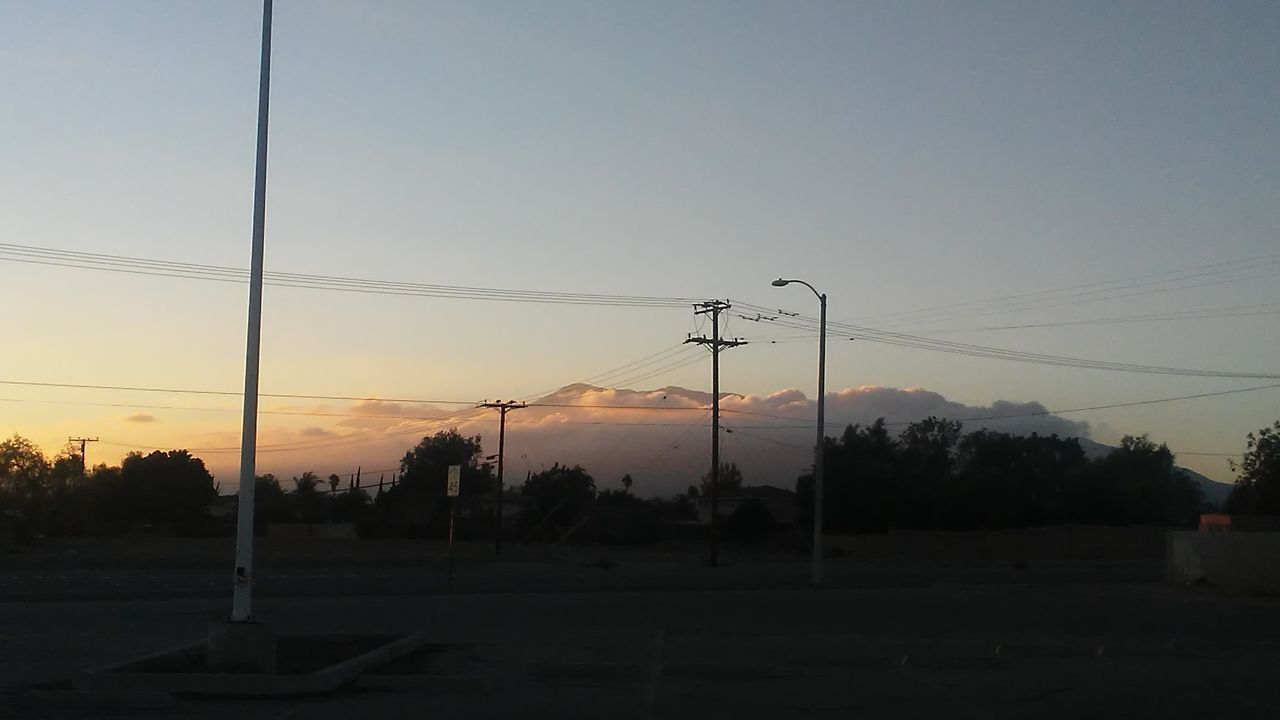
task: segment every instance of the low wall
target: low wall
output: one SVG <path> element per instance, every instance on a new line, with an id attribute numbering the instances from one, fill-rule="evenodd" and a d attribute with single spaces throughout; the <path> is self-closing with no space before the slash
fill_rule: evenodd
<path id="1" fill-rule="evenodd" d="M 992 561 L 1037 563 L 1047 562 L 1129 560 L 1161 560 L 1165 553 L 1165 528 L 1150 526 L 1083 526 L 1066 525 L 1037 528 L 962 532 L 895 531 L 891 533 L 824 537 L 824 545 L 852 558 L 872 560 L 922 561 L 944 563 L 987 562 Z"/>
<path id="2" fill-rule="evenodd" d="M 1274 592 L 1280 590 L 1280 532 L 1198 532 L 1170 531 L 1167 535 L 1167 574 L 1169 582 L 1184 583 L 1207 581 L 1214 584 Z"/>

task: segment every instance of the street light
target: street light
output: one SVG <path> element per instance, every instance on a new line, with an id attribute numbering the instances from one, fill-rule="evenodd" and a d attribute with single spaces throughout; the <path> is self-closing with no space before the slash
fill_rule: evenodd
<path id="1" fill-rule="evenodd" d="M 820 301 L 820 333 L 818 373 L 817 422 L 816 439 L 814 453 L 814 511 L 812 563 L 812 584 L 819 584 L 822 580 L 822 541 L 823 507 L 825 420 L 825 364 L 827 297 L 824 293 L 819 293 L 814 287 L 804 280 L 779 278 L 771 282 L 774 287 L 784 287 L 793 283 L 799 283 L 809 288 Z"/>

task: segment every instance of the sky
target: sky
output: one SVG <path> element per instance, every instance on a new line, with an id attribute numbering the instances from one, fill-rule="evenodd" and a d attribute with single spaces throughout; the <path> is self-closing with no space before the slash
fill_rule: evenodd
<path id="1" fill-rule="evenodd" d="M 1280 7 L 1272 3 L 376 2 L 277 0 L 274 19 L 265 263 L 267 270 L 419 283 L 668 297 L 722 298 L 816 316 L 818 303 L 803 287 L 771 288 L 775 276 L 802 278 L 829 295 L 830 319 L 955 342 L 1112 362 L 1277 374 L 1280 247 Z M 54 3 L 0 0 L 0 88 L 10 108 L 0 115 L 0 244 L 244 268 L 249 261 L 261 6 L 250 1 Z M 480 399 L 531 398 L 679 346 L 688 333 L 707 331 L 690 307 L 626 308 L 425 298 L 267 287 L 263 315 L 263 393 L 454 401 L 452 412 Z M 9 309 L 0 381 L 238 391 L 244 379 L 246 285 L 21 263 L 0 251 L 0 301 Z M 1257 387 L 1277 380 L 1144 374 L 1031 364 L 885 344 L 831 332 L 827 388 L 921 388 L 971 408 L 1003 401 L 1073 409 Z M 21 433 L 55 453 L 69 436 L 97 436 L 89 462 L 114 461 L 130 449 L 199 447 L 223 486 L 235 483 L 238 398 L 0 384 L 0 434 Z M 1221 481 L 1232 478 L 1225 456 L 1243 449 L 1244 435 L 1280 418 L 1280 388 L 1064 415 L 1102 443 L 1141 432 L 1170 445 L 1182 464 Z M 321 415 L 262 415 L 260 466 L 279 475 L 393 467 L 414 436 L 339 439 L 370 406 L 358 402 L 263 398 L 264 411 Z M 721 389 L 763 399 L 792 389 L 814 398 L 817 345 L 814 334 L 727 313 L 727 333 L 750 342 L 722 354 Z M 709 361 L 603 376 L 600 386 L 711 390 Z"/>

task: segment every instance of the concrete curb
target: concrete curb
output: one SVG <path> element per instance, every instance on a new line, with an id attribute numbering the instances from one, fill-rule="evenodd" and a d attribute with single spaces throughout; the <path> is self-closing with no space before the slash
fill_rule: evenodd
<path id="1" fill-rule="evenodd" d="M 438 693 L 461 693 L 488 692 L 493 688 L 490 678 L 480 675 L 362 675 L 355 681 L 355 687 L 363 689 L 396 690 L 405 690 Z"/>
<path id="2" fill-rule="evenodd" d="M 204 643 L 189 644 L 126 661 L 83 671 L 74 678 L 74 689 L 80 693 L 127 692 L 132 693 L 156 692 L 185 694 L 267 696 L 321 694 L 333 691 L 357 678 L 369 667 L 400 657 L 425 645 L 426 639 L 418 635 L 409 635 L 365 653 L 309 674 L 291 675 L 274 674 L 138 672 L 127 669 L 149 661 L 202 651 Z"/>

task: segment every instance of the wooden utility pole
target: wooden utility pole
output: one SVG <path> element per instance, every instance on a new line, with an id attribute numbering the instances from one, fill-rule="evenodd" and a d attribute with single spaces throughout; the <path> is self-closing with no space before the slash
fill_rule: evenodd
<path id="1" fill-rule="evenodd" d="M 87 466 L 86 447 L 88 442 L 95 442 L 100 441 L 98 437 L 89 438 L 87 437 L 68 437 L 68 443 L 80 443 L 80 456 L 82 467 L 82 476 L 87 476 Z"/>
<path id="2" fill-rule="evenodd" d="M 739 339 L 724 340 L 719 337 L 719 314 L 731 308 L 730 302 L 715 300 L 694 304 L 695 315 L 710 315 L 712 322 L 712 338 L 689 336 L 684 342 L 706 345 L 710 348 L 713 360 L 712 461 L 710 492 L 709 564 L 714 567 L 718 562 L 718 484 L 720 468 L 719 449 L 720 422 L 719 405 L 720 396 L 719 387 L 719 366 L 718 357 L 722 348 L 736 347 L 747 343 Z"/>
<path id="3" fill-rule="evenodd" d="M 494 522 L 495 526 L 494 549 L 495 557 L 500 556 L 502 532 L 502 511 L 504 487 L 505 424 L 507 413 L 513 410 L 527 407 L 526 403 L 512 400 L 504 401 L 484 402 L 479 407 L 499 409 L 500 415 L 500 427 L 498 461 L 497 478 L 497 492 L 494 504 Z"/>

